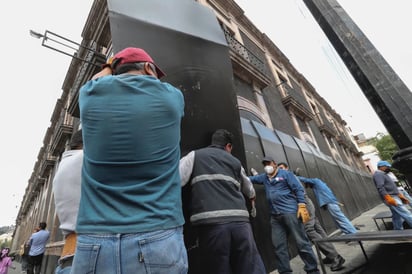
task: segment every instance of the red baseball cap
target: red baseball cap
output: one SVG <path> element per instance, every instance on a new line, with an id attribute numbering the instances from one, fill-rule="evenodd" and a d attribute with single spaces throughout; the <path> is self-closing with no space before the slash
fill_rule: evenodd
<path id="1" fill-rule="evenodd" d="M 116 54 L 114 56 L 114 60 L 119 60 L 116 66 L 128 63 L 148 62 L 153 64 L 155 66 L 158 77 L 159 78 L 160 78 L 166 75 L 154 62 L 153 60 L 147 52 L 140 48 L 129 47 L 122 50 Z"/>

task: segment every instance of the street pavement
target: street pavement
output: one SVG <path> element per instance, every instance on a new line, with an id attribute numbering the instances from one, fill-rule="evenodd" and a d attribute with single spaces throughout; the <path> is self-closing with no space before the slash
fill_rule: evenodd
<path id="1" fill-rule="evenodd" d="M 15 267 L 17 268 L 15 269 L 9 268 L 8 274 L 19 274 L 23 273 L 21 271 L 21 264 L 15 261 L 13 263 L 14 268 Z"/>
<path id="2" fill-rule="evenodd" d="M 328 265 L 324 265 L 328 274 L 412 274 L 412 242 L 394 242 L 364 241 L 363 245 L 370 262 L 368 264 L 358 243 L 357 242 L 343 243 L 334 243 L 337 250 L 346 261 L 343 269 L 333 272 L 330 270 Z M 361 232 L 374 231 L 378 230 L 372 218 L 376 213 L 390 210 L 382 203 L 352 220 L 352 224 L 359 227 Z M 298 255 L 291 260 L 291 265 L 294 274 L 306 274 L 302 267 L 305 266 Z M 21 268 L 19 262 L 14 262 L 15 270 L 9 269 L 8 274 L 21 274 Z M 384 225 L 379 222 L 381 229 L 384 229 Z M 269 274 L 279 274 L 276 270 Z M 332 234 L 341 232 L 338 230 Z M 316 251 L 314 247 L 315 255 Z"/>
<path id="3" fill-rule="evenodd" d="M 412 239 L 411 242 L 403 242 L 387 241 L 383 242 L 375 241 L 364 241 L 362 242 L 369 260 L 369 262 L 367 262 L 358 243 L 356 242 L 345 243 L 343 242 L 333 243 L 337 250 L 346 261 L 342 270 L 332 272 L 328 265 L 324 265 L 328 274 L 412 274 Z M 360 228 L 360 232 L 378 231 L 378 229 L 372 218 L 375 214 L 384 211 L 389 211 L 389 208 L 382 203 L 352 220 L 352 223 Z M 304 264 L 298 255 L 291 260 L 291 266 L 294 274 L 307 274 L 303 269 Z M 383 223 L 378 220 L 378 224 L 383 231 L 385 229 Z M 279 274 L 276 270 L 269 274 Z M 331 234 L 340 233 L 338 230 Z M 315 248 L 313 248 L 315 253 L 316 254 Z"/>

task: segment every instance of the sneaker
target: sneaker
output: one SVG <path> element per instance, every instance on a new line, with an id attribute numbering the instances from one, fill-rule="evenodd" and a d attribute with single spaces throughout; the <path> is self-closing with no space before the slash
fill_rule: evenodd
<path id="1" fill-rule="evenodd" d="M 333 260 L 333 262 L 330 267 L 331 271 L 337 271 L 343 268 L 343 264 L 345 263 L 345 259 L 339 255 Z"/>
<path id="2" fill-rule="evenodd" d="M 331 264 L 334 260 L 335 259 L 331 259 L 326 257 L 327 258 L 322 259 L 323 264 Z"/>

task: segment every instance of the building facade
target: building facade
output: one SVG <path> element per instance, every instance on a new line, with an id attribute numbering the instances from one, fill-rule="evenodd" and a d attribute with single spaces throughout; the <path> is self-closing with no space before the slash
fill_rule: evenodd
<path id="1" fill-rule="evenodd" d="M 246 17 L 243 10 L 232 0 L 198 0 L 199 4 L 210 7 L 214 12 L 227 41 L 233 72 L 233 82 L 242 126 L 245 156 L 244 164 L 249 170 L 252 166 L 261 172 L 260 160 L 262 156 L 270 154 L 280 161 L 288 161 L 292 168 L 302 168 L 307 176 L 323 178 L 334 189 L 338 197 L 345 205 L 346 213 L 351 219 L 380 202 L 378 196 L 366 195 L 368 191 L 375 191 L 369 174 L 363 163 L 362 156 L 350 135 L 346 123 L 316 91 L 314 87 L 296 70 L 279 48 Z M 62 154 L 67 148 L 71 135 L 80 127 L 78 101 L 80 87 L 100 69 L 90 63 L 101 64 L 112 54 L 111 34 L 106 0 L 95 0 L 91 9 L 82 33 L 83 38 L 77 56 L 88 61 L 84 62 L 76 58 L 72 60 L 63 84 L 62 94 L 56 105 L 35 164 L 17 217 L 12 250 L 17 251 L 22 243 L 29 238 L 35 226 L 41 221 L 46 221 L 51 234 L 44 263 L 45 273 L 52 273 L 64 242 L 63 236 L 59 230 L 59 221 L 55 213 L 52 189 L 52 180 Z M 335 229 L 332 220 L 325 214 L 318 212 L 329 233 Z M 260 233 L 261 225 L 257 223 L 254 226 L 257 242 L 266 241 L 263 236 L 266 232 Z M 257 187 L 257 191 L 264 203 L 264 191 Z M 264 258 L 266 266 L 271 269 L 270 258 Z"/>

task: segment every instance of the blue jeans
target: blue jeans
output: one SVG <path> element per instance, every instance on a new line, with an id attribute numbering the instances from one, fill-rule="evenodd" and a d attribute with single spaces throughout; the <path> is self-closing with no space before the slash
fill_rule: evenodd
<path id="1" fill-rule="evenodd" d="M 272 242 L 274 247 L 277 260 L 277 269 L 280 274 L 288 273 L 292 273 L 292 270 L 290 266 L 290 261 L 288 245 L 288 235 L 290 234 L 293 238 L 295 240 L 299 255 L 304 263 L 305 264 L 304 269 L 307 273 L 319 274 L 320 273 L 317 267 L 317 262 L 309 240 L 307 236 L 302 222 L 297 218 L 296 213 L 292 214 L 271 215 Z"/>
<path id="2" fill-rule="evenodd" d="M 356 229 L 350 221 L 343 213 L 339 205 L 335 203 L 329 203 L 328 205 L 327 203 L 327 208 L 335 223 L 340 229 L 344 234 L 350 234 L 355 233 L 358 231 Z"/>
<path id="3" fill-rule="evenodd" d="M 402 230 L 403 228 L 403 221 L 407 222 L 407 223 L 411 228 L 412 226 L 412 214 L 408 209 L 402 202 L 400 198 L 396 195 L 391 195 L 395 200 L 398 206 L 394 206 L 390 205 L 385 202 L 386 205 L 388 206 L 392 213 L 392 217 L 393 229 L 396 230 Z"/>
<path id="4" fill-rule="evenodd" d="M 60 266 L 57 266 L 55 270 L 55 274 L 70 274 L 71 270 L 72 267 L 66 267 L 62 269 Z"/>
<path id="5" fill-rule="evenodd" d="M 74 256 L 70 256 L 72 257 L 65 257 L 64 259 L 60 259 L 58 260 L 58 264 L 55 270 L 54 274 L 70 274 L 72 266 L 72 263 Z M 63 262 L 69 262 L 67 265 Z"/>
<path id="6" fill-rule="evenodd" d="M 80 274 L 89 274 L 93 273 L 102 274 L 120 274 L 124 273 L 143 274 L 182 274 L 187 273 L 188 269 L 187 253 L 184 244 L 182 227 L 172 229 L 141 233 L 131 234 L 79 234 L 77 240 L 77 244 L 73 263 L 71 273 Z"/>

